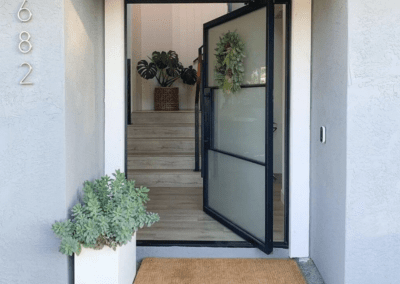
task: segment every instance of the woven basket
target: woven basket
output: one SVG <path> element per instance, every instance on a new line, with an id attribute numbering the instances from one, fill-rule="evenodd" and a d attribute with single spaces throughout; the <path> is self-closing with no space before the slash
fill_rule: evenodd
<path id="1" fill-rule="evenodd" d="M 178 111 L 179 109 L 179 88 L 177 87 L 156 87 L 154 93 L 154 99 L 155 111 Z"/>

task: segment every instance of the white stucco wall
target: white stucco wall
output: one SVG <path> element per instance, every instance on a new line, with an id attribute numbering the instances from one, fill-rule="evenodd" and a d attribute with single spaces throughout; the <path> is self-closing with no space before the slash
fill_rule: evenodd
<path id="1" fill-rule="evenodd" d="M 348 67 L 349 71 L 347 105 L 347 177 L 346 208 L 346 264 L 345 283 L 398 283 L 400 278 L 400 173 L 400 117 L 399 113 L 400 99 L 400 53 L 400 25 L 400 2 L 395 0 L 380 2 L 368 0 L 348 0 L 348 33 L 349 37 L 348 48 Z"/>
<path id="2" fill-rule="evenodd" d="M 311 70 L 311 0 L 293 0 L 292 5 L 291 57 L 290 112 L 290 153 L 289 161 L 290 165 L 289 176 L 290 199 L 289 218 L 289 238 L 290 246 L 289 248 L 291 257 L 309 257 L 309 223 L 310 213 L 309 209 L 310 201 L 310 96 Z"/>
<path id="3" fill-rule="evenodd" d="M 65 38 L 64 42 L 65 66 L 65 135 L 66 163 L 66 206 L 69 211 L 77 201 L 84 181 L 99 178 L 104 174 L 104 0 L 64 0 L 64 28 Z M 72 256 L 69 260 L 70 268 L 74 267 Z M 73 278 L 73 269 L 69 269 L 71 282 Z"/>
<path id="4" fill-rule="evenodd" d="M 105 174 L 111 175 L 117 168 L 124 172 L 125 164 L 125 79 L 125 75 L 124 16 L 124 0 L 105 0 Z"/>

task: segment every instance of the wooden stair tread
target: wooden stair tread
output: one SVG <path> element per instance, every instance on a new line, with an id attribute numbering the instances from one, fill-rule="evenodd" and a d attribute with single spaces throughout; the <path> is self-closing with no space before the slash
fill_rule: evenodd
<path id="1" fill-rule="evenodd" d="M 143 123 L 136 123 L 129 125 L 128 124 L 128 128 L 135 128 L 135 127 L 139 128 L 143 128 L 148 127 L 146 128 L 169 127 L 173 128 L 176 127 L 193 127 L 196 125 L 193 123 L 171 123 L 167 122 L 165 123 L 151 123 L 147 124 Z"/>
<path id="2" fill-rule="evenodd" d="M 158 169 L 154 170 L 144 169 L 139 169 L 135 170 L 128 170 L 128 173 L 147 174 L 168 174 L 175 175 L 179 174 L 186 175 L 190 174 L 193 175 L 200 175 L 200 172 L 194 172 L 193 170 L 181 169 Z"/>
<path id="3" fill-rule="evenodd" d="M 192 152 L 167 152 L 169 153 L 161 152 L 137 152 L 129 154 L 128 159 L 132 157 L 194 157 L 196 153 Z"/>
<path id="4" fill-rule="evenodd" d="M 194 110 L 186 110 L 170 111 L 163 111 L 147 110 L 139 110 L 137 111 L 132 111 L 132 113 L 194 113 Z"/>

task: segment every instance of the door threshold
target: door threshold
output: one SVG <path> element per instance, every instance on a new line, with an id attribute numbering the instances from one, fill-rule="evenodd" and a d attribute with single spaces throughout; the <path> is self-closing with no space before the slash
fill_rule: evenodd
<path id="1" fill-rule="evenodd" d="M 142 246 L 167 247 L 173 246 L 188 247 L 219 247 L 224 248 L 222 247 L 235 248 L 250 248 L 257 247 L 252 244 L 246 241 L 192 241 L 170 240 L 137 240 L 137 246 Z M 288 244 L 284 242 L 273 242 L 273 247 L 275 248 L 288 249 Z"/>
<path id="2" fill-rule="evenodd" d="M 246 241 L 191 241 L 171 240 L 137 240 L 137 246 L 149 246 L 168 247 L 172 246 L 191 247 L 219 247 L 240 248 L 253 248 L 254 245 Z"/>

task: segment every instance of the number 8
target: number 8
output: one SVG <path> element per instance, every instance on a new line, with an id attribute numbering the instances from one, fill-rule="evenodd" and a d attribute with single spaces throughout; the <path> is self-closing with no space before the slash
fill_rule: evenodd
<path id="1" fill-rule="evenodd" d="M 19 45 L 19 48 L 21 52 L 25 54 L 30 52 L 32 48 L 32 44 L 29 41 L 31 37 L 29 33 L 25 31 L 24 31 L 22 32 L 21 32 L 19 37 L 21 41 Z M 22 44 L 25 43 L 29 44 L 29 46 L 28 50 L 24 51 L 22 48 Z M 23 40 L 22 35 L 25 34 L 27 35 L 27 39 L 25 40 Z"/>
<path id="2" fill-rule="evenodd" d="M 28 0 L 24 0 L 24 1 L 21 6 L 18 12 L 18 17 L 21 22 L 27 22 L 31 20 L 32 16 L 32 14 L 30 10 L 26 8 L 23 8 L 23 7 L 27 1 Z M 27 11 L 29 14 L 28 18 L 27 19 L 23 19 L 21 16 L 21 12 L 23 11 Z"/>

